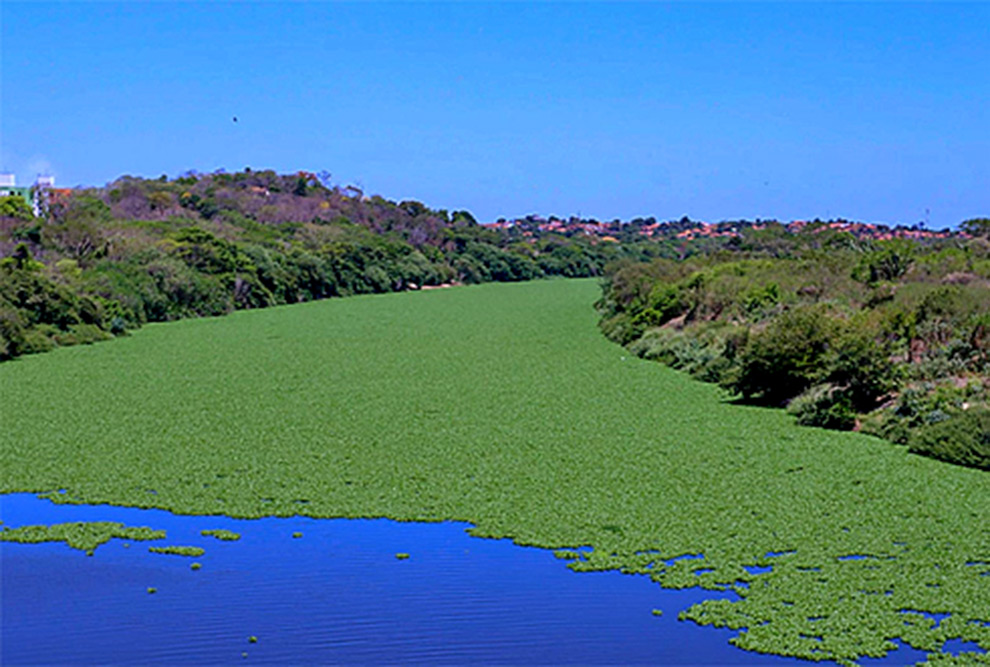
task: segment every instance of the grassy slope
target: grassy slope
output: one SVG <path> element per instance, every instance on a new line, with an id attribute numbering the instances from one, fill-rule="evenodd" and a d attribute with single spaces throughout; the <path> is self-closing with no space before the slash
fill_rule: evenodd
<path id="1" fill-rule="evenodd" d="M 130 337 L 92 347 L 69 348 L 0 365 L 4 440 L 0 453 L 0 492 L 68 489 L 63 499 L 243 516 L 282 515 L 389 517 L 412 520 L 460 519 L 476 523 L 476 533 L 550 547 L 593 545 L 591 557 L 571 563 L 576 569 L 616 567 L 648 572 L 667 586 L 749 584 L 741 603 L 708 602 L 687 612 L 701 622 L 751 628 L 737 642 L 753 650 L 846 660 L 883 652 L 894 637 L 935 652 L 947 636 L 990 644 L 990 541 L 990 475 L 907 455 L 903 450 L 867 437 L 796 427 L 785 413 L 722 403 L 717 389 L 637 358 L 600 337 L 591 305 L 599 290 L 593 281 L 544 281 L 335 300 L 148 327 Z M 924 615 L 898 613 L 903 609 L 953 613 L 936 630 Z M 751 576 L 742 566 L 774 563 L 773 573 Z M 707 558 L 664 565 L 665 558 L 703 552 Z M 864 560 L 838 560 L 851 553 L 873 556 Z M 768 558 L 767 551 L 796 553 Z"/>

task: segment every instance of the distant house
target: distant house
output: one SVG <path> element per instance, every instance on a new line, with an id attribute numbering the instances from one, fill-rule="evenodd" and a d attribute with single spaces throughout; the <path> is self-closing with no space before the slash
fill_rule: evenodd
<path id="1" fill-rule="evenodd" d="M 40 197 L 42 190 L 54 188 L 55 180 L 53 176 L 47 175 L 38 175 L 34 186 L 17 186 L 15 174 L 10 173 L 0 173 L 0 197 L 15 196 L 21 197 L 27 204 L 31 206 L 35 216 L 40 214 Z"/>

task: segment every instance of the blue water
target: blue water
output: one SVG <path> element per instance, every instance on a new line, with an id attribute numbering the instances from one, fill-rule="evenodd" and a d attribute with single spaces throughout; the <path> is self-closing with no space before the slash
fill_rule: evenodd
<path id="1" fill-rule="evenodd" d="M 108 542 L 90 557 L 63 544 L 0 544 L 0 663 L 5 665 L 198 663 L 313 664 L 338 663 L 527 664 L 796 664 L 801 661 L 744 652 L 727 643 L 733 632 L 676 621 L 678 612 L 712 593 L 696 590 L 663 590 L 646 577 L 607 573 L 573 573 L 547 550 L 519 547 L 506 540 L 483 540 L 466 535 L 467 523 L 415 524 L 384 520 L 236 519 L 178 516 L 162 511 L 100 506 L 58 506 L 26 494 L 0 496 L 0 516 L 6 526 L 73 521 L 107 520 L 168 530 L 168 539 L 157 542 Z M 148 553 L 149 544 L 204 546 L 206 554 L 196 559 Z M 226 528 L 243 534 L 240 541 L 224 542 L 199 535 L 206 528 Z M 907 650 L 888 655 L 887 664 L 904 664 L 922 659 L 922 653 Z M 190 570 L 191 562 L 202 563 L 201 571 Z M 395 558 L 399 552 L 411 554 L 407 561 Z"/>

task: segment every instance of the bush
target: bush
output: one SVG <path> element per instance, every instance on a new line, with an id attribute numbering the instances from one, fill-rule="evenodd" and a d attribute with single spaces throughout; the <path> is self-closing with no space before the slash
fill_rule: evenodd
<path id="1" fill-rule="evenodd" d="M 862 422 L 861 432 L 879 437 L 899 445 L 907 445 L 913 432 L 906 419 L 901 418 L 892 410 L 879 410 L 865 416 Z"/>
<path id="2" fill-rule="evenodd" d="M 5 360 L 21 354 L 23 349 L 25 340 L 24 319 L 17 309 L 0 305 L 0 360 Z"/>
<path id="3" fill-rule="evenodd" d="M 853 278 L 858 281 L 871 286 L 875 286 L 882 281 L 892 281 L 904 275 L 913 262 L 908 249 L 904 248 L 887 247 L 881 250 L 864 254 L 853 271 Z"/>
<path id="4" fill-rule="evenodd" d="M 59 332 L 54 335 L 54 339 L 60 346 L 64 346 L 82 344 L 90 344 L 111 338 L 112 336 L 94 325 L 84 324 L 80 324 L 71 327 L 67 332 Z"/>
<path id="5" fill-rule="evenodd" d="M 911 452 L 958 464 L 990 470 L 990 410 L 983 408 L 974 408 L 954 415 L 949 418 L 924 426 L 913 435 L 908 447 Z"/>
<path id="6" fill-rule="evenodd" d="M 788 406 L 787 411 L 796 417 L 798 424 L 838 430 L 851 430 L 856 424 L 856 415 L 852 408 L 849 393 L 829 384 L 813 386 L 793 400 Z"/>
<path id="7" fill-rule="evenodd" d="M 714 345 L 698 336 L 667 329 L 654 329 L 649 331 L 641 338 L 629 346 L 630 353 L 651 360 L 658 360 L 673 368 L 687 371 L 691 373 L 711 362 L 719 356 L 721 346 Z"/>
<path id="8" fill-rule="evenodd" d="M 51 350 L 55 347 L 55 342 L 40 328 L 36 329 L 29 329 L 25 331 L 23 342 L 18 352 L 20 354 L 30 354 L 47 352 Z"/>
<path id="9" fill-rule="evenodd" d="M 785 313 L 771 322 L 767 329 L 750 337 L 749 341 L 740 354 L 738 370 L 734 377 L 728 379 L 724 384 L 729 390 L 740 393 L 746 399 L 756 398 L 767 403 L 778 404 L 798 395 L 806 389 L 826 377 L 825 358 L 836 332 L 836 323 L 818 307 L 802 307 Z"/>
<path id="10" fill-rule="evenodd" d="M 842 388 L 853 409 L 864 412 L 874 408 L 880 398 L 892 390 L 896 385 L 896 373 L 887 353 L 868 333 L 851 330 L 838 338 L 828 355 L 828 378 L 830 382 Z"/>
<path id="11" fill-rule="evenodd" d="M 649 306 L 642 314 L 651 313 L 652 319 L 649 324 L 655 326 L 661 325 L 687 312 L 689 305 L 683 294 L 681 289 L 674 285 L 660 284 L 651 291 L 649 298 Z"/>

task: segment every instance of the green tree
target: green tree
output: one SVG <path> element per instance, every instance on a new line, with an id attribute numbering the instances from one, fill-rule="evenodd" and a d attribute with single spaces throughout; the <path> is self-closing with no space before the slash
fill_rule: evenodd
<path id="1" fill-rule="evenodd" d="M 961 230 L 973 236 L 986 238 L 990 238 L 990 218 L 974 218 L 962 222 L 960 226 Z"/>
<path id="2" fill-rule="evenodd" d="M 99 198 L 89 195 L 82 195 L 71 199 L 69 203 L 56 214 L 54 223 L 47 226 L 43 234 L 60 250 L 70 257 L 83 263 L 104 251 L 106 247 L 106 241 L 102 230 L 111 220 L 111 209 Z"/>
<path id="3" fill-rule="evenodd" d="M 739 355 L 739 364 L 736 373 L 729 375 L 723 383 L 727 388 L 742 395 L 746 399 L 756 399 L 771 404 L 779 404 L 797 395 L 827 376 L 826 358 L 837 329 L 836 323 L 818 307 L 802 307 L 785 313 L 771 322 L 767 329 L 752 336 Z"/>
<path id="4" fill-rule="evenodd" d="M 900 247 L 889 246 L 879 250 L 864 254 L 854 269 L 852 275 L 855 280 L 868 285 L 875 285 L 880 282 L 896 280 L 905 274 L 913 262 L 910 252 L 906 247 Z"/>
<path id="5" fill-rule="evenodd" d="M 0 218 L 9 218 L 24 222 L 28 222 L 34 219 L 34 215 L 32 209 L 24 199 L 18 196 L 9 196 L 0 198 Z"/>

